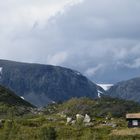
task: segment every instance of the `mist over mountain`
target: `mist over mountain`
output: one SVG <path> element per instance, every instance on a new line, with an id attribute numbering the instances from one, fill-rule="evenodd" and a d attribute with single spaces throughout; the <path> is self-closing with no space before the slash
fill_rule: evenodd
<path id="1" fill-rule="evenodd" d="M 0 56 L 2 59 L 6 59 L 18 61 L 56 65 L 64 67 L 68 67 L 79 71 L 91 80 L 97 83 L 114 83 L 136 77 L 140 75 L 140 27 L 139 29 L 140 21 L 139 15 L 140 11 L 140 1 L 136 0 L 119 0 L 115 1 L 111 0 L 58 0 L 49 1 L 41 0 L 39 1 L 35 0 L 31 0 L 27 2 L 15 0 L 15 2 L 8 1 L 1 3 L 1 10 L 0 19 L 1 17 L 0 26 L 1 31 L 0 38 Z"/>

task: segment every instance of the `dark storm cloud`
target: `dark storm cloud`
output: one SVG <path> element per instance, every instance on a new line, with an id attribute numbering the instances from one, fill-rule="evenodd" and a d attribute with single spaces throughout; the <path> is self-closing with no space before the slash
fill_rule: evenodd
<path id="1" fill-rule="evenodd" d="M 0 35 L 2 36 L 1 42 L 0 55 L 8 59 L 13 59 L 22 61 L 37 62 L 41 63 L 59 65 L 69 67 L 78 70 L 89 77 L 91 79 L 97 82 L 115 82 L 123 79 L 127 79 L 134 76 L 138 76 L 140 74 L 139 70 L 140 66 L 140 27 L 139 29 L 140 21 L 139 15 L 140 11 L 140 1 L 136 0 L 116 0 L 118 1 L 110 0 L 87 0 L 71 6 L 66 6 L 63 11 L 59 12 L 50 18 L 46 22 L 43 15 L 40 20 L 30 20 L 31 26 L 26 26 L 26 24 L 18 23 L 18 27 L 9 31 L 3 31 L 4 35 Z"/>

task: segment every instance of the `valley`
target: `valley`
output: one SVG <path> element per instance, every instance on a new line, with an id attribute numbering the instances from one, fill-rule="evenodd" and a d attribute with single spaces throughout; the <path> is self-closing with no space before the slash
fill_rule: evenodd
<path id="1" fill-rule="evenodd" d="M 35 64 L 22 63 L 4 60 L 0 60 L 0 84 L 3 86 L 0 86 L 0 140 L 19 140 L 23 139 L 32 140 L 129 140 L 140 139 L 140 128 L 128 128 L 125 116 L 128 113 L 140 113 L 139 88 L 139 78 L 135 78 L 127 81 L 120 82 L 116 84 L 96 84 L 91 81 L 80 73 L 74 70 L 56 66 Z"/>

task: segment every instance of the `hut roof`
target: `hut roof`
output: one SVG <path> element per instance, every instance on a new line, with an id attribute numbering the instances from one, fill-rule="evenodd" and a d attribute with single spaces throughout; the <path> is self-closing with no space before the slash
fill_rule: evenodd
<path id="1" fill-rule="evenodd" d="M 140 113 L 132 113 L 130 114 L 126 114 L 126 119 L 140 119 Z"/>

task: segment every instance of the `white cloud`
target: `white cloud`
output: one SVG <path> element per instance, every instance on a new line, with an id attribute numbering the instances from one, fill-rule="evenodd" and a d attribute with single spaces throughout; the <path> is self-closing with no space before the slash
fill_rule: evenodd
<path id="1" fill-rule="evenodd" d="M 12 29 L 17 27 L 21 28 L 22 27 L 30 28 L 36 21 L 41 25 L 46 25 L 47 22 L 50 17 L 54 16 L 58 13 L 64 12 L 65 7 L 67 7 L 67 5 L 77 4 L 77 3 L 82 1 L 78 0 L 70 0 L 58 0 L 60 1 L 54 0 L 33 0 L 28 1 L 26 0 L 5 0 L 7 1 L 2 1 L 0 4 L 0 17 L 2 20 L 0 21 L 0 25 L 6 28 L 6 27 Z"/>
<path id="2" fill-rule="evenodd" d="M 119 0 L 115 1 L 111 0 L 59 0 L 39 0 L 41 1 L 33 0 L 28 1 L 26 0 L 8 0 L 0 3 L 0 18 L 4 20 L 0 20 L 0 54 L 1 58 L 21 61 L 45 63 L 59 65 L 69 67 L 77 70 L 85 74 L 90 78 L 98 82 L 103 80 L 109 82 L 116 81 L 138 75 L 140 74 L 140 72 L 135 69 L 139 68 L 140 45 L 140 20 L 139 16 L 140 10 L 140 1 L 136 0 Z"/>
<path id="3" fill-rule="evenodd" d="M 47 60 L 47 64 L 57 65 L 61 65 L 62 64 L 66 61 L 67 57 L 68 54 L 65 52 L 59 52 L 54 55 L 48 55 Z"/>
<path id="4" fill-rule="evenodd" d="M 124 65 L 129 68 L 135 69 L 136 68 L 140 68 L 140 58 L 138 58 L 134 59 L 132 62 L 128 63 L 125 63 Z"/>
<path id="5" fill-rule="evenodd" d="M 98 71 L 102 69 L 103 69 L 103 65 L 100 64 L 98 65 L 97 66 L 92 68 L 88 68 L 85 73 L 85 75 L 89 76 L 90 77 L 95 76 L 93 75 L 97 74 Z"/>

